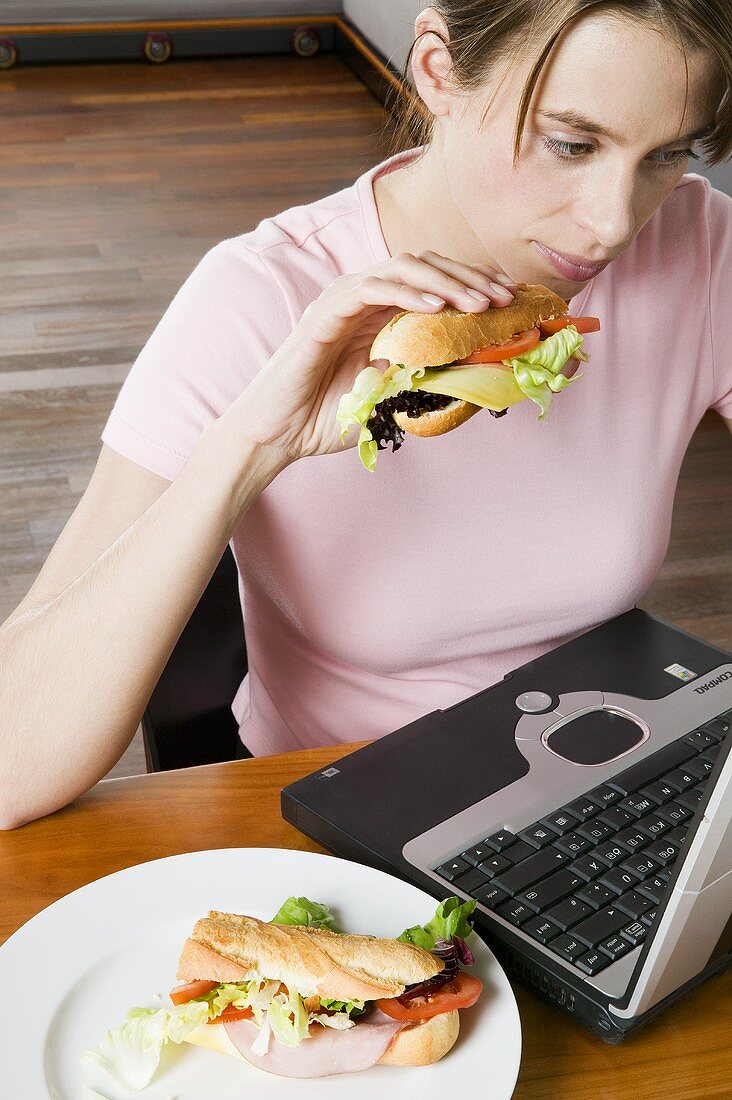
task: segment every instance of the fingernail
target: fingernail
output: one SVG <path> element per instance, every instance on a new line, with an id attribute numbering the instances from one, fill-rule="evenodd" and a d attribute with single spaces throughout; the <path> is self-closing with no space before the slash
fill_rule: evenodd
<path id="1" fill-rule="evenodd" d="M 487 301 L 489 300 L 488 296 L 477 290 L 467 288 L 467 293 L 477 300 L 483 302 Z"/>
<path id="2" fill-rule="evenodd" d="M 511 292 L 507 287 L 502 285 L 498 283 L 491 283 L 496 293 L 501 294 L 505 296 L 513 296 Z"/>
<path id="3" fill-rule="evenodd" d="M 424 300 L 428 303 L 432 305 L 444 305 L 445 303 L 444 299 L 432 294 L 425 293 L 421 295 Z"/>
<path id="4" fill-rule="evenodd" d="M 495 275 L 494 277 L 497 282 L 506 287 L 512 289 L 517 289 L 518 283 L 507 276 L 503 275 Z"/>

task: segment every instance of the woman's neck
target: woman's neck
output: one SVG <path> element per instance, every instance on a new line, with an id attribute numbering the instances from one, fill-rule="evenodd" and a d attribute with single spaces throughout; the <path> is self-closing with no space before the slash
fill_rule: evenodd
<path id="1" fill-rule="evenodd" d="M 404 252 L 415 254 L 426 250 L 467 263 L 492 263 L 482 244 L 453 202 L 439 149 L 433 142 L 416 161 L 378 176 L 373 182 L 374 195 L 382 231 L 389 252 L 392 257 Z"/>

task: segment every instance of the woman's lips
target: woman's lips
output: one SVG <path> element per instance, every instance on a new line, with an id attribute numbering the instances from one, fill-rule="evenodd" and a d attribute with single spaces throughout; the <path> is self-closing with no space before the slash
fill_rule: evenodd
<path id="1" fill-rule="evenodd" d="M 571 281 L 583 281 L 593 278 L 607 266 L 610 259 L 594 263 L 577 258 L 565 256 L 538 242 L 532 241 L 535 246 L 549 261 L 555 270 L 563 277 Z"/>

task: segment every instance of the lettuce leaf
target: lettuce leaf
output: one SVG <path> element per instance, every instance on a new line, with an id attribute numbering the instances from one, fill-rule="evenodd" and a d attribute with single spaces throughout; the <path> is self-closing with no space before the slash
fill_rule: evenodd
<path id="1" fill-rule="evenodd" d="M 210 1007 L 204 1002 L 193 1001 L 170 1009 L 132 1008 L 123 1024 L 107 1032 L 103 1041 L 98 1047 L 85 1051 L 82 1060 L 99 1066 L 124 1087 L 131 1091 L 139 1091 L 149 1084 L 158 1066 L 163 1046 L 168 1042 L 181 1043 L 188 1034 L 207 1021 Z"/>
<path id="2" fill-rule="evenodd" d="M 554 394 L 559 392 L 582 375 L 575 375 L 570 379 L 561 373 L 566 363 L 582 348 L 583 338 L 574 326 L 570 325 L 542 341 L 523 354 L 505 361 L 513 370 L 516 382 L 524 395 L 536 403 L 540 409 L 539 421 L 545 419 L 550 407 Z M 586 360 L 586 356 L 582 351 L 578 357 Z"/>
<path id="3" fill-rule="evenodd" d="M 320 1002 L 323 1007 L 333 1012 L 344 1013 L 350 1017 L 351 1013 L 358 1015 L 365 1011 L 365 1003 L 363 1000 L 345 1001 L 324 998 L 320 997 Z"/>
<path id="4" fill-rule="evenodd" d="M 334 918 L 327 905 L 311 901 L 307 898 L 291 896 L 285 901 L 272 919 L 271 923 L 282 925 L 303 925 L 318 928 L 324 928 L 334 931 Z"/>
<path id="5" fill-rule="evenodd" d="M 382 372 L 374 367 L 368 367 L 359 373 L 355 381 L 353 390 L 341 397 L 336 417 L 341 426 L 341 440 L 343 440 L 351 426 L 359 424 L 361 429 L 358 441 L 358 453 L 364 467 L 372 473 L 375 469 L 378 451 L 377 444 L 367 425 L 376 405 L 404 390 L 410 390 L 414 388 L 413 382 L 424 375 L 426 368 L 407 368 L 401 365 L 393 372 Z"/>
<path id="6" fill-rule="evenodd" d="M 298 993 L 277 993 L 270 1002 L 267 1015 L 270 1028 L 277 1041 L 288 1046 L 296 1046 L 303 1040 L 309 1037 L 309 1014 L 305 1008 L 302 998 Z"/>
<path id="7" fill-rule="evenodd" d="M 461 902 L 459 898 L 452 896 L 444 900 L 439 904 L 433 917 L 426 925 L 409 927 L 397 938 L 399 941 L 412 943 L 428 951 L 432 950 L 438 940 L 451 940 L 454 935 L 464 940 L 472 933 L 472 925 L 467 921 L 478 903 L 474 900 Z"/>

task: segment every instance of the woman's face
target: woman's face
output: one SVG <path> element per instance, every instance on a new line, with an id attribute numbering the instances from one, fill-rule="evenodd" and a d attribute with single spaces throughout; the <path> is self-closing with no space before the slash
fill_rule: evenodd
<path id="1" fill-rule="evenodd" d="M 689 166 L 688 153 L 694 144 L 689 135 L 711 125 L 721 90 L 714 57 L 702 51 L 688 52 L 688 99 L 683 56 L 673 41 L 649 27 L 607 14 L 586 16 L 561 38 L 541 76 L 530 105 L 517 169 L 512 166 L 515 123 L 520 95 L 531 62 L 522 60 L 507 77 L 481 125 L 481 116 L 496 85 L 450 100 L 450 110 L 435 119 L 443 170 L 453 203 L 485 251 L 486 259 L 519 281 L 544 283 L 570 300 L 598 271 L 581 263 L 611 262 L 626 249 Z"/>

